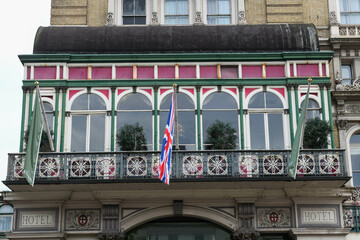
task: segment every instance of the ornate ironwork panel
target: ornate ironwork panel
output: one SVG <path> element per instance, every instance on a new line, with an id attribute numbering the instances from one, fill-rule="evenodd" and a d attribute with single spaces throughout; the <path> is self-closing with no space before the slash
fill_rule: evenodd
<path id="1" fill-rule="evenodd" d="M 223 155 L 209 155 L 208 158 L 207 167 L 208 165 L 208 174 L 211 175 L 227 175 L 229 166 L 228 165 L 228 160 L 227 156 Z"/>
<path id="2" fill-rule="evenodd" d="M 265 175 L 279 175 L 284 173 L 284 164 L 283 157 L 279 155 L 265 155 L 263 158 L 263 170 Z"/>
<path id="3" fill-rule="evenodd" d="M 340 163 L 339 156 L 336 154 L 319 154 L 319 161 L 320 173 L 323 174 L 339 174 L 340 172 Z"/>
<path id="4" fill-rule="evenodd" d="M 147 158 L 143 156 L 131 156 L 127 158 L 127 176 L 146 176 L 147 172 Z"/>
<path id="5" fill-rule="evenodd" d="M 39 177 L 46 178 L 55 178 L 60 176 L 60 160 L 59 158 L 55 158 L 48 157 L 44 158 L 41 158 L 39 162 Z"/>
<path id="6" fill-rule="evenodd" d="M 257 156 L 255 155 L 239 155 L 239 171 L 240 175 L 247 175 L 245 176 L 250 177 L 253 175 L 258 175 L 259 173 L 259 161 Z"/>
<path id="7" fill-rule="evenodd" d="M 203 175 L 203 164 L 202 157 L 197 155 L 191 155 L 187 156 L 184 156 L 183 159 L 183 174 L 186 176 L 199 176 Z"/>

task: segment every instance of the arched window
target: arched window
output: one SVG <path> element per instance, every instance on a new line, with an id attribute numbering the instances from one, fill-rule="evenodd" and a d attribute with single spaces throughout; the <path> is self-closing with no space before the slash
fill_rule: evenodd
<path id="1" fill-rule="evenodd" d="M 105 103 L 103 99 L 97 95 L 93 93 L 87 93 L 79 96 L 75 99 L 71 107 L 71 130 L 71 151 L 105 151 L 105 129 L 106 107 Z"/>
<path id="2" fill-rule="evenodd" d="M 232 96 L 227 93 L 223 92 L 215 92 L 206 97 L 204 101 L 202 109 L 203 131 L 203 141 L 205 144 L 207 137 L 207 129 L 217 120 L 218 120 L 224 123 L 230 123 L 231 127 L 233 127 L 236 131 L 238 136 L 238 107 L 236 101 Z M 237 136 L 237 142 L 238 138 Z"/>
<path id="3" fill-rule="evenodd" d="M 193 100 L 189 96 L 182 92 L 176 94 L 177 100 L 178 126 L 179 144 L 180 150 L 196 150 L 196 143 L 195 110 L 195 106 Z M 170 104 L 171 104 L 172 94 L 167 94 L 161 102 L 160 107 L 160 119 L 159 138 L 160 148 L 162 143 L 166 124 L 169 112 Z M 173 142 L 174 147 L 176 143 L 176 135 L 174 137 Z M 174 130 L 174 135 L 175 135 L 175 129 Z"/>
<path id="4" fill-rule="evenodd" d="M 0 205 L 0 232 L 6 232 L 11 231 L 11 227 L 13 212 L 13 208 L 12 206 L 7 204 L 2 204 L 4 205 Z"/>
<path id="5" fill-rule="evenodd" d="M 137 123 L 143 127 L 147 145 L 143 147 L 144 149 L 153 150 L 153 142 L 152 125 L 153 127 L 152 118 L 152 105 L 150 100 L 144 95 L 140 93 L 130 93 L 121 98 L 117 106 L 117 132 L 119 132 L 120 128 L 126 124 L 133 125 Z M 117 149 L 120 150 L 119 146 L 117 146 Z"/>
<path id="6" fill-rule="evenodd" d="M 350 151 L 351 157 L 352 173 L 353 185 L 359 187 L 360 185 L 360 133 L 355 133 L 350 139 Z"/>
<path id="7" fill-rule="evenodd" d="M 320 109 L 318 103 L 314 100 L 313 99 L 309 99 L 308 102 L 307 112 L 307 116 L 306 119 L 316 118 L 316 117 L 320 118 Z M 303 109 L 304 101 L 303 101 L 301 105 L 301 109 Z"/>
<path id="8" fill-rule="evenodd" d="M 284 149 L 284 141 L 283 118 L 283 105 L 279 97 L 273 93 L 269 92 L 259 92 L 252 97 L 249 102 L 248 108 L 249 114 L 250 136 L 251 149 Z"/>
<path id="9" fill-rule="evenodd" d="M 54 120 L 54 112 L 53 107 L 50 103 L 46 102 L 43 102 L 44 108 L 45 109 L 45 113 L 48 125 L 51 131 L 52 130 L 55 128 L 53 128 L 54 122 L 53 124 Z"/>

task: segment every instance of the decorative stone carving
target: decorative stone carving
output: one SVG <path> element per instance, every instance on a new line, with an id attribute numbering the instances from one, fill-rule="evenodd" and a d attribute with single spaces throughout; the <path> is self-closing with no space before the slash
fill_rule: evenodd
<path id="1" fill-rule="evenodd" d="M 255 212 L 254 203 L 239 203 L 238 206 L 238 220 L 239 218 L 238 228 L 235 228 L 232 234 L 232 240 L 256 240 L 261 235 L 254 229 L 253 225 L 254 215 Z"/>
<path id="2" fill-rule="evenodd" d="M 245 13 L 245 11 L 239 11 L 238 16 L 238 24 L 247 24 Z"/>
<path id="3" fill-rule="evenodd" d="M 260 228 L 269 228 L 278 227 L 290 228 L 291 226 L 291 213 L 290 208 L 258 208 L 257 211 L 257 227 Z"/>
<path id="4" fill-rule="evenodd" d="M 346 130 L 348 127 L 348 121 L 344 120 L 338 120 L 337 123 L 339 130 Z"/>
<path id="5" fill-rule="evenodd" d="M 349 105 L 345 105 L 345 112 L 348 113 L 360 113 L 360 105 L 358 104 L 347 104 Z"/>
<path id="6" fill-rule="evenodd" d="M 202 13 L 200 12 L 196 12 L 195 15 L 195 19 L 194 23 L 195 25 L 200 24 L 204 24 L 202 18 Z"/>
<path id="7" fill-rule="evenodd" d="M 158 17 L 158 13 L 156 12 L 152 12 L 151 26 L 152 25 L 159 25 Z"/>
<path id="8" fill-rule="evenodd" d="M 122 231 L 119 233 L 102 233 L 98 234 L 98 239 L 101 240 L 123 240 L 125 239 L 125 235 Z"/>
<path id="9" fill-rule="evenodd" d="M 259 238 L 260 234 L 259 232 L 255 231 L 255 229 L 237 229 L 239 230 L 234 230 L 231 237 L 232 240 L 255 240 Z"/>
<path id="10" fill-rule="evenodd" d="M 330 25 L 333 25 L 338 24 L 336 12 L 335 11 L 331 11 L 329 14 Z"/>
<path id="11" fill-rule="evenodd" d="M 66 215 L 65 230 L 74 231 L 79 231 L 96 230 L 100 230 L 100 209 L 72 209 L 70 210 L 66 210 Z"/>
<path id="12" fill-rule="evenodd" d="M 107 21 L 106 25 L 109 26 L 113 26 L 115 21 L 114 20 L 114 13 L 112 12 L 108 12 L 107 17 Z"/>

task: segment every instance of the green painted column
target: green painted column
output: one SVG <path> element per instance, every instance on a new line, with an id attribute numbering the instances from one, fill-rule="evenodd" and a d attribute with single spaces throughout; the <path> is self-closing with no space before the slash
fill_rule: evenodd
<path id="1" fill-rule="evenodd" d="M 299 114 L 299 105 L 298 90 L 298 85 L 294 85 L 295 101 L 295 107 L 296 119 L 295 117 L 296 121 L 296 124 L 298 124 L 300 112 Z"/>
<path id="2" fill-rule="evenodd" d="M 65 118 L 66 100 L 66 87 L 65 87 L 61 89 L 62 93 L 62 101 L 61 118 L 61 137 L 60 148 L 60 152 L 63 152 L 64 150 L 64 142 L 65 124 Z"/>
<path id="3" fill-rule="evenodd" d="M 111 149 L 109 150 L 114 151 L 115 151 L 115 134 L 116 136 L 115 129 L 115 93 L 116 87 L 112 87 L 111 90 Z"/>
<path id="4" fill-rule="evenodd" d="M 153 141 L 154 151 L 157 151 L 158 149 L 158 87 L 154 87 L 154 127 L 153 125 L 154 131 L 154 137 Z"/>
<path id="5" fill-rule="evenodd" d="M 292 97 L 291 90 L 292 86 L 291 85 L 287 85 L 288 102 L 289 109 L 289 113 L 290 129 L 291 145 L 293 144 L 294 138 L 294 134 L 293 117 L 292 101 Z"/>
<path id="6" fill-rule="evenodd" d="M 27 87 L 23 87 L 23 94 L 22 109 L 22 113 L 21 122 L 20 143 L 19 152 L 23 152 L 24 148 L 24 136 L 25 120 L 26 98 L 26 93 L 28 90 L 28 88 Z"/>
<path id="7" fill-rule="evenodd" d="M 198 85 L 196 88 L 197 93 L 196 98 L 197 96 L 197 130 L 198 140 L 197 144 L 198 146 L 198 150 L 201 150 L 202 146 L 201 145 L 201 117 L 200 100 L 200 88 Z"/>
<path id="8" fill-rule="evenodd" d="M 243 86 L 238 86 L 239 92 L 239 103 L 240 109 L 239 113 L 240 121 L 240 129 L 241 133 L 240 136 L 241 144 L 240 146 L 243 151 L 245 149 L 244 134 L 244 118 L 243 103 L 242 98 L 243 100 Z"/>
<path id="9" fill-rule="evenodd" d="M 31 121 L 32 112 L 33 102 L 33 95 L 34 87 L 30 87 L 29 90 L 29 98 L 28 113 L 28 125 L 30 125 Z"/>
<path id="10" fill-rule="evenodd" d="M 57 146 L 58 132 L 59 108 L 59 88 L 54 88 L 56 89 L 55 104 L 55 108 L 54 115 L 55 119 L 54 124 L 54 150 L 56 153 L 57 149 Z"/>
<path id="11" fill-rule="evenodd" d="M 332 130 L 331 133 L 331 145 L 334 150 L 335 146 L 334 136 L 333 125 L 332 112 L 331 95 L 330 89 L 330 85 L 331 84 L 327 85 L 327 96 L 328 106 L 329 118 L 329 122 Z"/>
<path id="12" fill-rule="evenodd" d="M 322 120 L 326 120 L 325 115 L 325 104 L 324 93 L 324 89 L 325 85 L 323 84 L 319 84 L 320 89 L 321 103 L 322 116 Z"/>

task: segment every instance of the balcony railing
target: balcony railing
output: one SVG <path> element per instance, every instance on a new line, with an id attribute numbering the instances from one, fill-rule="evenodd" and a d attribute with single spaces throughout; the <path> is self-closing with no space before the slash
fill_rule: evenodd
<path id="1" fill-rule="evenodd" d="M 54 181 L 84 179 L 113 180 L 144 179 L 153 179 L 158 177 L 158 164 L 160 157 L 160 152 L 103 152 L 69 153 L 40 153 L 36 174 L 36 179 L 43 181 Z M 230 151 L 173 151 L 172 160 L 171 179 L 189 179 L 208 180 L 216 178 L 223 178 L 254 179 L 274 177 L 286 178 L 288 174 L 288 162 L 290 158 L 290 150 L 281 151 L 257 150 L 232 150 Z M 344 154 L 344 150 L 312 150 L 310 151 L 301 151 L 298 160 L 297 178 L 306 178 L 310 176 L 346 176 Z M 15 181 L 23 179 L 22 173 L 24 164 L 25 154 L 9 154 L 7 181 Z"/>
<path id="2" fill-rule="evenodd" d="M 351 228 L 351 231 L 354 232 L 360 232 L 360 206 L 358 205 L 346 206 L 346 204 L 343 208 L 344 227 Z"/>
<path id="3" fill-rule="evenodd" d="M 360 25 L 340 25 L 339 28 L 339 35 L 342 37 L 360 37 Z"/>

